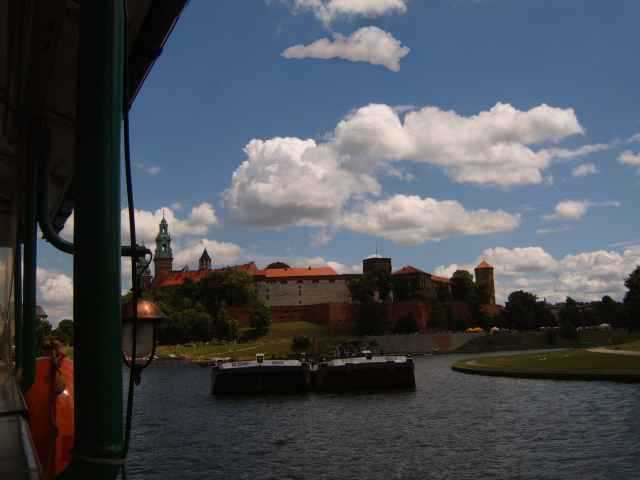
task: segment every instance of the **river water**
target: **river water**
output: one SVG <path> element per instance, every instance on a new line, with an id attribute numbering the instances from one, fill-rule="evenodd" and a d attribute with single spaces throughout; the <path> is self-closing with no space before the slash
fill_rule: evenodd
<path id="1" fill-rule="evenodd" d="M 599 382 L 566 382 L 474 376 L 454 372 L 448 367 L 463 355 L 444 355 L 416 359 L 416 392 L 357 394 L 314 394 L 284 397 L 214 397 L 209 395 L 209 369 L 176 364 L 158 363 L 146 369 L 136 397 L 132 445 L 127 468 L 128 479 L 334 479 L 589 479 L 640 479 L 640 390 L 639 386 Z"/>

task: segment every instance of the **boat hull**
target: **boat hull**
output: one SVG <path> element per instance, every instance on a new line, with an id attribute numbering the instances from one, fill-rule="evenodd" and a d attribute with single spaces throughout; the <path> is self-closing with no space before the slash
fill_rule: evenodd
<path id="1" fill-rule="evenodd" d="M 309 367 L 305 366 L 255 366 L 233 369 L 226 369 L 212 368 L 211 379 L 211 393 L 215 395 L 226 394 L 265 394 L 304 393 L 310 391 L 311 379 Z"/>
<path id="2" fill-rule="evenodd" d="M 403 362 L 392 362 L 348 363 L 341 365 L 320 365 L 314 373 L 313 381 L 315 390 L 319 392 L 339 392 L 365 390 L 375 390 L 398 389 L 411 390 L 415 389 L 414 363 L 410 358 Z"/>

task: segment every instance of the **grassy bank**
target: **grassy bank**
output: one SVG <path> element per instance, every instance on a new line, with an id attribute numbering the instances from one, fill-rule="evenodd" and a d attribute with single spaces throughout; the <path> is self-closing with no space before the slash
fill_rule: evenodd
<path id="1" fill-rule="evenodd" d="M 249 359 L 254 358 L 256 353 L 263 353 L 269 357 L 285 357 L 292 352 L 291 347 L 293 337 L 303 335 L 309 337 L 312 341 L 310 352 L 318 355 L 327 354 L 333 351 L 336 345 L 350 339 L 349 338 L 330 336 L 326 327 L 308 322 L 285 322 L 272 324 L 270 332 L 265 336 L 255 340 L 241 343 L 235 342 L 214 342 L 169 346 L 159 346 L 157 352 L 161 358 L 182 358 L 194 361 L 201 361 L 219 357 L 230 357 L 236 359 Z"/>
<path id="2" fill-rule="evenodd" d="M 520 332 L 512 334 L 486 335 L 480 336 L 470 341 L 457 350 L 457 353 L 476 353 L 495 352 L 511 350 L 525 350 L 559 348 L 576 348 L 617 345 L 634 341 L 640 341 L 640 335 L 636 333 L 630 334 L 624 329 L 610 331 L 588 330 L 580 332 L 577 339 L 565 339 L 559 336 L 557 332 L 548 331 L 544 332 L 532 331 Z M 640 349 L 640 342 L 636 348 Z"/>
<path id="3" fill-rule="evenodd" d="M 451 368 L 464 373 L 525 378 L 538 378 L 564 380 L 606 380 L 626 382 L 640 382 L 640 356 L 634 356 L 609 353 L 590 352 L 586 349 L 573 349 L 575 350 L 558 351 L 530 354 L 486 357 L 457 361 Z M 640 342 L 617 346 L 621 350 L 629 350 L 634 349 L 640 351 Z"/>

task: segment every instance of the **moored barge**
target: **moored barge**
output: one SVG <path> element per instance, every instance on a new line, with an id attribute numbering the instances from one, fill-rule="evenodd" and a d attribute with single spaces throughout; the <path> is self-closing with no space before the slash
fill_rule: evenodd
<path id="1" fill-rule="evenodd" d="M 360 390 L 395 389 L 415 389 L 414 363 L 412 359 L 406 356 L 374 355 L 368 351 L 363 351 L 361 356 L 348 358 L 340 358 L 320 363 L 314 371 L 313 381 L 315 390 L 319 392 L 340 392 Z"/>
<path id="2" fill-rule="evenodd" d="M 311 382 L 311 372 L 308 363 L 297 360 L 265 360 L 263 354 L 257 354 L 255 361 L 222 362 L 212 367 L 211 378 L 211 394 L 258 394 L 281 393 L 303 393 L 310 390 Z"/>

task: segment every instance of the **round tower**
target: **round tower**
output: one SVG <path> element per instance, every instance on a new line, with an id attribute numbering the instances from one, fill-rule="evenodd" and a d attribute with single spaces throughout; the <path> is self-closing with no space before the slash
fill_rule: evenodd
<path id="1" fill-rule="evenodd" d="M 475 282 L 480 291 L 481 299 L 481 303 L 484 304 L 495 305 L 495 294 L 494 271 L 494 267 L 484 260 L 475 267 Z"/>

